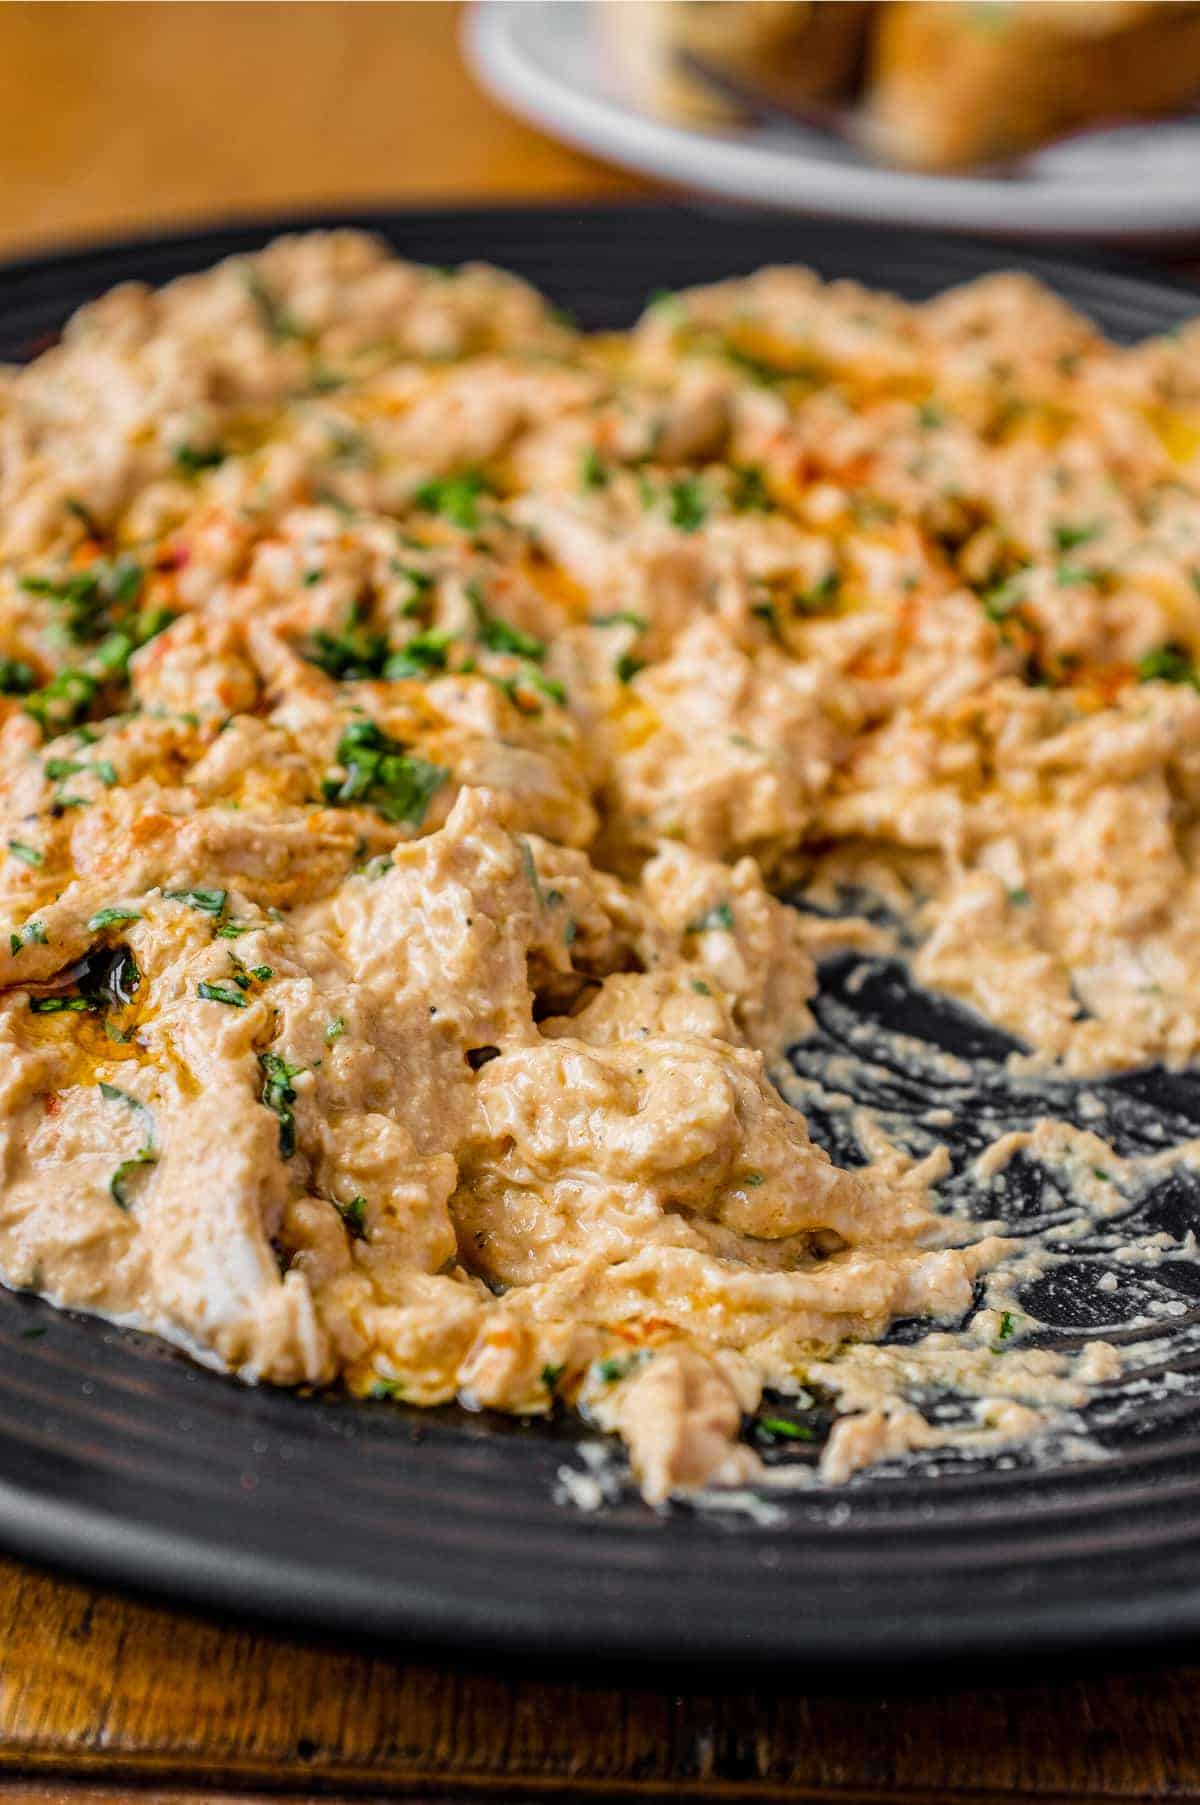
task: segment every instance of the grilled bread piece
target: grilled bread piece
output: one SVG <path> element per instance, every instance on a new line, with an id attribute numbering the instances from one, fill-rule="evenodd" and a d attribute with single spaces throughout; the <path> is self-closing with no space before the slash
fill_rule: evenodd
<path id="1" fill-rule="evenodd" d="M 928 170 L 951 170 L 1018 155 L 1065 132 L 1099 121 L 1146 117 L 1177 109 L 1200 91 L 1200 6 L 1183 0 L 1166 3 L 1032 3 L 1028 0 L 992 0 L 988 3 L 904 1 L 880 8 L 872 37 L 864 125 L 869 144 L 884 159 Z"/>

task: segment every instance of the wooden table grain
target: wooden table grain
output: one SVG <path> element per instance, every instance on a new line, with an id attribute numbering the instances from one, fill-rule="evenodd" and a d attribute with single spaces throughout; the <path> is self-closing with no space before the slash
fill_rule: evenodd
<path id="1" fill-rule="evenodd" d="M 136 1798 L 174 1805 L 294 1798 L 449 1800 L 629 1799 L 896 1802 L 911 1805 L 1200 1800 L 1200 1664 L 1061 1666 L 1061 1679 L 892 1677 L 841 1688 L 807 1674 L 576 1674 L 324 1644 L 203 1619 L 0 1561 L 0 1805 L 99 1805 Z M 603 197 L 641 192 L 646 186 L 548 141 L 505 115 L 476 91 L 457 54 L 458 9 L 443 4 L 0 4 L 0 253 L 83 236 L 232 213 L 364 201 Z"/>

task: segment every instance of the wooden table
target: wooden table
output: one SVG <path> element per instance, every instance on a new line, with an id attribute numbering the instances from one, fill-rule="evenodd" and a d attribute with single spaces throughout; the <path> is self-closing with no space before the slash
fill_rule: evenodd
<path id="1" fill-rule="evenodd" d="M 1056 1686 L 1011 1677 L 973 1683 L 874 1681 L 852 1692 L 793 1675 L 569 1677 L 327 1646 L 213 1624 L 0 1561 L 0 1802 L 153 1799 L 167 1804 L 293 1796 L 426 1799 L 653 1798 L 932 1802 L 1200 1799 L 1200 1666 L 1093 1671 Z M 0 7 L 0 250 L 218 213 L 358 201 L 636 194 L 639 184 L 533 134 L 480 97 L 456 56 L 457 9 L 429 5 L 7 5 Z"/>

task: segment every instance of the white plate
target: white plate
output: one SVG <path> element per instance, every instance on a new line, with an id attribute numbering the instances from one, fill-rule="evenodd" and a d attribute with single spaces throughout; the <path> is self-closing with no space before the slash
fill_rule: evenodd
<path id="1" fill-rule="evenodd" d="M 1003 233 L 1143 240 L 1200 232 L 1200 118 L 1089 133 L 1024 160 L 1017 174 L 1004 178 L 926 176 L 876 167 L 816 128 L 754 127 L 733 135 L 674 127 L 636 111 L 622 94 L 603 54 L 588 0 L 477 0 L 465 21 L 465 51 L 476 77 L 502 103 L 554 136 L 626 167 L 732 199 L 784 207 L 813 215 Z"/>

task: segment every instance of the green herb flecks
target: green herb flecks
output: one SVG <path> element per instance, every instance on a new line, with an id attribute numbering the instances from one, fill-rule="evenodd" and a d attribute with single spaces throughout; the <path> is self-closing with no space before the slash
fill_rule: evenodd
<path id="1" fill-rule="evenodd" d="M 1052 542 L 1058 552 L 1065 554 L 1091 542 L 1097 537 L 1102 529 L 1099 522 L 1076 525 L 1065 523 L 1055 524 L 1052 529 Z"/>
<path id="2" fill-rule="evenodd" d="M 817 615 L 825 612 L 836 599 L 841 589 L 841 576 L 838 570 L 832 568 L 806 590 L 794 592 L 791 598 L 792 612 L 803 615 Z"/>
<path id="3" fill-rule="evenodd" d="M 647 1350 L 639 1349 L 622 1355 L 611 1355 L 596 1362 L 592 1369 L 596 1378 L 605 1384 L 614 1384 L 626 1378 L 646 1364 L 650 1356 Z"/>
<path id="4" fill-rule="evenodd" d="M 246 997 L 240 988 L 235 988 L 230 985 L 202 979 L 197 985 L 196 994 L 200 999 L 219 1003 L 226 1006 L 244 1009 L 247 1005 Z"/>
<path id="5" fill-rule="evenodd" d="M 609 486 L 610 474 L 597 449 L 590 445 L 582 454 L 580 462 L 580 487 L 585 490 L 600 490 Z"/>
<path id="6" fill-rule="evenodd" d="M 753 1426 L 755 1436 L 769 1444 L 785 1441 L 813 1442 L 816 1438 L 814 1430 L 810 1426 L 779 1416 L 773 1415 L 756 1419 Z"/>
<path id="7" fill-rule="evenodd" d="M 37 867 L 44 864 L 44 855 L 42 851 L 24 842 L 10 839 L 7 843 L 9 854 L 31 867 Z"/>
<path id="8" fill-rule="evenodd" d="M 352 610 L 341 633 L 335 634 L 322 630 L 316 631 L 304 651 L 305 658 L 337 681 L 365 680 L 382 676 L 390 655 L 390 647 L 386 636 L 363 626 L 356 610 Z"/>
<path id="9" fill-rule="evenodd" d="M 1145 653 L 1135 666 L 1138 682 L 1160 681 L 1175 684 L 1185 684 L 1200 691 L 1200 676 L 1191 653 L 1184 647 L 1176 643 L 1170 643 Z"/>
<path id="10" fill-rule="evenodd" d="M 688 923 L 685 931 L 690 934 L 697 934 L 715 930 L 733 931 L 735 923 L 732 908 L 728 901 L 722 900 Z"/>
<path id="11" fill-rule="evenodd" d="M 114 1202 L 123 1210 L 128 1211 L 131 1206 L 129 1186 L 136 1172 L 157 1162 L 156 1133 L 153 1115 L 148 1106 L 131 1094 L 105 1081 L 100 1081 L 98 1088 L 106 1101 L 119 1103 L 130 1109 L 144 1123 L 145 1143 L 136 1153 L 119 1164 L 109 1182 L 109 1190 Z"/>
<path id="12" fill-rule="evenodd" d="M 194 478 L 206 471 L 220 466 L 229 455 L 224 447 L 218 444 L 197 447 L 185 442 L 172 447 L 171 456 L 176 469 L 186 477 Z"/>
<path id="13" fill-rule="evenodd" d="M 344 1018 L 339 1015 L 331 1019 L 326 1026 L 324 1036 L 326 1043 L 332 1045 L 346 1033 L 346 1024 Z"/>
<path id="14" fill-rule="evenodd" d="M 587 625 L 598 628 L 607 628 L 618 625 L 627 625 L 640 632 L 648 629 L 649 621 L 643 614 L 630 610 L 617 610 L 610 613 L 591 617 Z"/>
<path id="15" fill-rule="evenodd" d="M 1002 1345 L 1012 1338 L 1015 1332 L 1016 1324 L 1016 1319 L 1013 1312 L 1006 1310 L 1001 1314 L 1000 1321 L 997 1332 L 996 1340 L 993 1344 L 992 1351 L 998 1353 L 1002 1351 Z"/>
<path id="16" fill-rule="evenodd" d="M 697 479 L 688 477 L 678 479 L 671 483 L 668 492 L 668 516 L 670 523 L 680 531 L 689 534 L 695 532 L 704 524 L 708 514 L 708 503 L 702 486 Z"/>
<path id="17" fill-rule="evenodd" d="M 350 723 L 342 732 L 335 756 L 345 775 L 330 774 L 323 782 L 324 801 L 337 807 L 364 802 L 377 810 L 387 821 L 419 827 L 423 823 L 430 801 L 450 776 L 449 770 L 408 752 L 402 743 L 391 739 L 374 721 L 361 720 Z"/>
<path id="18" fill-rule="evenodd" d="M 519 836 L 517 841 L 520 851 L 523 869 L 539 907 L 549 906 L 549 900 L 540 883 L 532 849 L 527 839 Z"/>
<path id="19" fill-rule="evenodd" d="M 335 1207 L 352 1238 L 365 1241 L 369 1239 L 366 1215 L 367 1201 L 360 1193 L 344 1205 L 334 1200 Z"/>
<path id="20" fill-rule="evenodd" d="M 296 1131 L 294 1115 L 291 1107 L 297 1096 L 291 1080 L 300 1075 L 304 1068 L 290 1064 L 278 1054 L 267 1052 L 259 1055 L 259 1064 L 263 1074 L 261 1102 L 277 1116 L 279 1124 L 279 1149 L 284 1160 L 292 1157 L 296 1148 Z"/>
<path id="21" fill-rule="evenodd" d="M 244 270 L 243 277 L 247 291 L 258 312 L 260 323 L 268 336 L 281 341 L 302 337 L 302 329 L 283 304 L 266 285 L 255 266 L 247 265 Z"/>
<path id="22" fill-rule="evenodd" d="M 225 889 L 213 889 L 199 888 L 167 891 L 163 893 L 166 899 L 177 901 L 198 912 L 217 918 L 221 916 L 225 908 L 228 894 Z"/>
<path id="23" fill-rule="evenodd" d="M 509 653 L 532 662 L 540 662 L 545 658 L 547 650 L 546 643 L 492 614 L 478 583 L 467 584 L 466 592 L 475 616 L 477 639 L 489 650 L 500 653 Z"/>
<path id="24" fill-rule="evenodd" d="M 13 956 L 17 956 L 26 945 L 35 944 L 47 945 L 48 941 L 44 926 L 40 921 L 34 920 L 26 923 L 19 932 L 10 933 L 10 950 Z"/>
<path id="25" fill-rule="evenodd" d="M 737 512 L 767 512 L 774 510 L 774 503 L 767 487 L 761 465 L 741 465 L 734 467 L 730 498 L 732 505 Z"/>
<path id="26" fill-rule="evenodd" d="M 31 666 L 23 661 L 4 656 L 0 660 L 0 694 L 14 697 L 27 695 L 35 686 L 36 676 Z"/>
<path id="27" fill-rule="evenodd" d="M 465 531 L 474 531 L 479 525 L 479 499 L 489 491 L 489 484 L 481 471 L 469 469 L 448 476 L 431 480 L 420 487 L 414 495 L 414 504 L 423 511 L 436 514 Z"/>
<path id="28" fill-rule="evenodd" d="M 431 628 L 415 635 L 388 657 L 383 669 L 383 676 L 393 681 L 409 678 L 424 678 L 447 669 L 448 651 L 458 636 L 452 630 Z"/>

